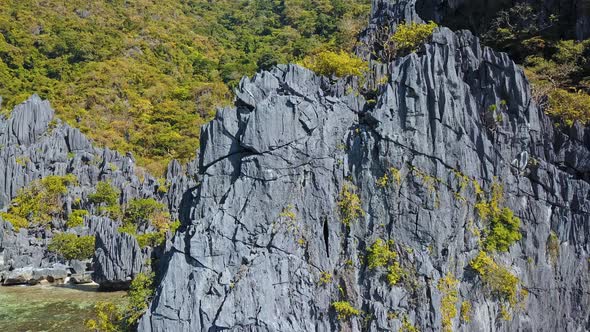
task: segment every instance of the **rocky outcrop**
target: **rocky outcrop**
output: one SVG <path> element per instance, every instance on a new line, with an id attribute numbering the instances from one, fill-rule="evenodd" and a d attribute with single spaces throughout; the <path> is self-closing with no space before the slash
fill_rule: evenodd
<path id="1" fill-rule="evenodd" d="M 196 173 L 194 162 L 183 168 L 177 161 L 171 162 L 164 180 L 158 180 L 136 165 L 131 154 L 122 155 L 107 148 L 96 147 L 78 130 L 60 121 L 47 101 L 43 101 L 38 96 L 34 96 L 14 109 L 8 118 L 0 118 L 0 175 L 0 211 L 5 210 L 21 188 L 26 186 L 33 181 L 51 175 L 75 174 L 78 183 L 70 188 L 64 200 L 65 215 L 71 213 L 75 201 L 77 208 L 87 209 L 91 213 L 99 212 L 87 200 L 88 195 L 94 192 L 96 184 L 101 181 L 109 181 L 121 191 L 121 205 L 131 199 L 152 197 L 167 204 L 173 218 L 177 217 L 183 194 L 196 183 L 192 174 Z M 55 262 L 67 263 L 46 250 L 54 232 L 65 232 L 64 220 L 54 220 L 52 229 L 43 228 L 14 231 L 10 224 L 0 220 L 0 277 L 15 269 L 28 268 L 40 270 L 51 268 Z M 106 252 L 104 246 L 97 257 L 101 258 L 100 264 L 93 268 L 100 281 L 105 284 L 128 284 L 127 279 L 143 269 L 132 264 L 128 265 L 118 263 L 128 261 L 127 253 L 136 249 L 128 239 L 117 244 L 132 246 L 127 248 L 112 248 L 113 252 Z M 94 235 L 94 225 L 89 225 L 87 220 L 86 227 L 66 230 L 80 235 Z M 75 279 L 88 281 L 88 271 L 76 272 Z M 94 217 L 89 220 L 99 222 L 100 218 Z M 139 266 L 145 266 L 145 258 Z"/>
<path id="2" fill-rule="evenodd" d="M 96 239 L 96 249 L 93 259 L 93 263 L 94 270 L 92 278 L 104 290 L 112 290 L 127 289 L 135 276 L 140 273 L 145 273 L 150 271 L 150 263 L 151 253 L 149 248 L 142 250 L 134 236 L 126 233 L 121 233 L 117 230 L 119 224 L 107 218 L 92 218 L 91 223 L 95 229 Z"/>
<path id="3" fill-rule="evenodd" d="M 335 331 L 394 331 L 409 323 L 424 331 L 441 330 L 443 317 L 442 294 L 438 287 L 441 277 L 452 275 L 458 279 L 457 310 L 466 302 L 471 308 L 463 320 L 458 313 L 451 321 L 454 330 L 469 331 L 522 330 L 531 331 L 586 330 L 590 318 L 587 308 L 590 303 L 590 275 L 588 268 L 590 205 L 589 130 L 578 126 L 568 131 L 558 130 L 531 99 L 529 84 L 522 70 L 504 54 L 482 47 L 472 33 L 439 28 L 422 50 L 386 64 L 387 81 L 379 86 L 374 103 L 366 103 L 353 92 L 335 88 L 341 85 L 295 65 L 281 66 L 240 82 L 235 109 L 221 109 L 212 122 L 203 127 L 198 186 L 192 192 L 184 229 L 174 237 L 154 300 L 139 325 L 139 331 Z M 502 183 L 503 201 L 521 220 L 521 239 L 506 252 L 493 254 L 495 261 L 516 276 L 529 296 L 511 310 L 511 317 L 502 316 L 507 304 L 489 292 L 469 263 L 482 249 L 477 230 L 487 227 L 474 206 L 491 188 L 493 183 Z M 382 271 L 367 268 L 367 249 L 378 239 L 393 240 L 404 275 L 402 282 L 389 286 Z M 363 211 L 347 227 L 342 221 L 343 193 L 357 193 Z M 363 313 L 346 319 L 338 316 L 331 303 L 344 300 Z M 392 12 L 404 12 L 395 6 L 414 6 L 403 1 L 391 6 Z"/>

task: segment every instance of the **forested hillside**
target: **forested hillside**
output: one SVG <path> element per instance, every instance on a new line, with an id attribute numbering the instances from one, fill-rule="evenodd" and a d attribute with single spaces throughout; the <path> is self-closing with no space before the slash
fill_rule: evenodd
<path id="1" fill-rule="evenodd" d="M 70 0 L 5 0 L 0 2 L 0 95 L 4 98 L 1 109 L 6 113 L 33 93 L 50 100 L 60 118 L 79 128 L 98 143 L 122 151 L 132 150 L 141 164 L 158 173 L 170 158 L 189 159 L 198 146 L 199 127 L 213 115 L 215 107 L 229 103 L 232 98 L 232 89 L 243 75 L 251 75 L 259 68 L 267 68 L 272 64 L 296 61 L 320 49 L 351 49 L 359 30 L 365 25 L 370 6 L 370 0 L 176 0 L 168 1 L 146 0 L 100 0 L 92 1 Z"/>

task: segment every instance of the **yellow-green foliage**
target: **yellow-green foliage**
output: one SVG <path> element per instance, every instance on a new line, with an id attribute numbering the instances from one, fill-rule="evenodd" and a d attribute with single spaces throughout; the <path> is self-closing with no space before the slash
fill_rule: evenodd
<path id="1" fill-rule="evenodd" d="M 62 198 L 67 192 L 67 187 L 76 183 L 76 177 L 72 175 L 64 176 L 49 176 L 42 179 L 31 182 L 28 186 L 21 189 L 13 200 L 8 212 L 11 215 L 27 219 L 29 225 L 40 226 L 45 226 L 49 224 L 53 218 L 58 216 L 63 213 L 63 205 Z M 24 225 L 20 219 L 19 225 Z"/>
<path id="2" fill-rule="evenodd" d="M 401 174 L 400 170 L 394 167 L 390 167 L 387 171 L 382 177 L 378 178 L 376 182 L 378 187 L 383 188 L 387 187 L 391 182 L 393 179 L 398 186 L 401 184 Z"/>
<path id="3" fill-rule="evenodd" d="M 408 316 L 406 315 L 404 315 L 402 319 L 402 327 L 400 331 L 401 332 L 419 332 L 419 329 L 413 325 L 410 321 Z"/>
<path id="4" fill-rule="evenodd" d="M 173 233 L 180 226 L 180 222 L 172 222 L 164 204 L 159 202 L 152 198 L 145 199 L 134 199 L 129 202 L 125 211 L 123 219 L 123 226 L 119 228 L 119 231 L 135 236 L 140 246 L 145 247 L 149 246 L 154 247 L 161 245 L 165 240 L 166 234 L 170 229 Z M 137 230 L 138 226 L 148 223 L 148 222 L 156 228 L 156 232 L 148 232 L 141 234 L 137 234 Z M 172 230 L 172 226 L 177 228 Z"/>
<path id="5" fill-rule="evenodd" d="M 468 301 L 463 301 L 461 305 L 461 312 L 460 310 L 461 316 L 461 321 L 467 323 L 469 323 L 471 320 L 471 308 L 472 306 L 470 302 Z"/>
<path id="6" fill-rule="evenodd" d="M 546 111 L 546 113 L 561 120 L 566 126 L 572 126 L 576 120 L 585 125 L 590 122 L 590 95 L 582 91 L 572 92 L 563 89 L 557 88 L 548 92 L 549 102 L 549 107 Z"/>
<path id="7" fill-rule="evenodd" d="M 338 301 L 332 303 L 332 307 L 333 307 L 337 314 L 337 318 L 340 320 L 346 320 L 353 316 L 356 316 L 360 314 L 359 310 L 355 308 L 347 301 Z"/>
<path id="8" fill-rule="evenodd" d="M 82 260 L 91 258 L 94 252 L 95 246 L 95 236 L 79 236 L 75 234 L 67 233 L 58 233 L 53 236 L 51 243 L 48 246 L 48 250 L 58 254 L 68 260 L 75 259 Z"/>
<path id="9" fill-rule="evenodd" d="M 170 222 L 170 217 L 164 204 L 159 202 L 152 198 L 139 199 L 137 198 L 129 201 L 125 210 L 123 221 L 124 224 L 129 224 L 140 225 L 149 221 L 159 230 L 168 230 Z"/>
<path id="10" fill-rule="evenodd" d="M 506 207 L 502 208 L 500 207 L 503 202 L 503 187 L 497 182 L 492 183 L 492 191 L 489 200 L 485 200 L 483 193 L 477 195 L 481 198 L 475 205 L 480 217 L 488 223 L 483 244 L 484 248 L 488 251 L 508 251 L 510 246 L 522 238 L 520 231 L 520 219 L 514 216 L 513 211 Z"/>
<path id="11" fill-rule="evenodd" d="M 556 263 L 559 256 L 560 244 L 559 238 L 558 238 L 556 233 L 552 231 L 551 231 L 547 240 L 547 251 L 552 262 Z"/>
<path id="12" fill-rule="evenodd" d="M 120 1 L 102 0 L 46 0 L 42 1 L 2 0 L 0 4 L 0 82 L 0 93 L 4 98 L 4 107 L 11 108 L 35 92 L 52 101 L 59 117 L 80 128 L 96 142 L 122 151 L 131 150 L 141 163 L 152 171 L 163 170 L 169 158 L 189 159 L 199 146 L 199 126 L 209 119 L 217 106 L 229 103 L 232 99 L 231 89 L 243 75 L 253 75 L 259 67 L 267 69 L 273 64 L 292 62 L 316 49 L 352 49 L 358 32 L 365 26 L 370 7 L 370 0 L 294 0 L 276 1 L 224 0 L 159 1 L 149 0 Z"/>
<path id="13" fill-rule="evenodd" d="M 99 207 L 98 211 L 107 215 L 113 219 L 119 219 L 121 216 L 121 209 L 119 204 L 120 194 L 120 190 L 111 185 L 111 183 L 106 181 L 98 182 L 94 193 L 89 195 L 88 199 L 90 203 L 97 204 Z"/>
<path id="14" fill-rule="evenodd" d="M 478 255 L 470 262 L 470 266 L 477 272 L 486 287 L 492 295 L 507 302 L 513 309 L 519 301 L 524 299 L 527 295 L 520 288 L 520 283 L 518 278 L 505 268 L 499 265 L 484 251 L 480 251 Z"/>
<path id="15" fill-rule="evenodd" d="M 356 188 L 352 185 L 345 183 L 340 193 L 339 198 L 338 205 L 341 221 L 344 225 L 349 226 L 353 222 L 366 215 L 361 205 L 361 201 L 359 197 L 355 192 Z"/>
<path id="16" fill-rule="evenodd" d="M 182 223 L 178 220 L 176 220 L 170 224 L 170 232 L 173 234 L 175 234 L 178 229 L 180 228 L 181 224 Z"/>
<path id="17" fill-rule="evenodd" d="M 445 277 L 441 278 L 438 283 L 437 288 L 442 294 L 441 304 L 442 320 L 442 327 L 445 332 L 453 332 L 452 325 L 452 320 L 457 316 L 457 310 L 456 306 L 458 301 L 458 292 L 457 288 L 459 283 L 457 279 L 449 272 Z"/>
<path id="18" fill-rule="evenodd" d="M 89 202 L 100 205 L 103 204 L 109 206 L 118 205 L 119 203 L 120 190 L 112 186 L 110 182 L 103 181 L 96 184 L 96 188 L 94 193 L 89 195 L 88 198 Z"/>
<path id="19" fill-rule="evenodd" d="M 85 322 L 85 326 L 90 330 L 98 332 L 120 332 L 124 330 L 121 325 L 123 320 L 123 310 L 112 302 L 98 302 L 94 308 L 96 319 L 91 319 Z"/>
<path id="20" fill-rule="evenodd" d="M 293 221 L 296 219 L 296 215 L 294 211 L 293 212 L 293 207 L 292 205 L 288 205 L 287 207 L 283 209 L 283 210 L 279 215 L 280 217 L 285 218 L 291 221 Z"/>
<path id="21" fill-rule="evenodd" d="M 368 254 L 367 259 L 369 269 L 374 269 L 380 267 L 384 267 L 397 259 L 397 254 L 391 249 L 394 244 L 393 240 L 385 241 L 381 239 L 377 239 L 367 250 Z"/>
<path id="22" fill-rule="evenodd" d="M 499 214 L 494 214 L 489 221 L 490 225 L 487 235 L 483 243 L 486 250 L 491 251 L 507 251 L 512 244 L 518 241 L 522 238 L 520 231 L 520 219 L 514 216 L 513 211 L 506 207 L 501 210 Z"/>
<path id="23" fill-rule="evenodd" d="M 389 285 L 393 286 L 396 285 L 403 275 L 403 271 L 397 259 L 397 253 L 393 250 L 394 240 L 385 241 L 381 239 L 377 239 L 367 250 L 367 260 L 369 269 L 375 269 L 381 267 L 387 267 L 387 278 Z"/>
<path id="24" fill-rule="evenodd" d="M 99 302 L 94 306 L 96 318 L 86 321 L 85 326 L 91 330 L 102 332 L 123 332 L 136 330 L 136 326 L 139 319 L 147 309 L 154 292 L 154 286 L 153 282 L 154 274 L 149 274 L 139 273 L 132 281 L 126 297 L 128 303 L 124 306 L 118 306 L 110 302 Z"/>
<path id="25" fill-rule="evenodd" d="M 141 248 L 150 247 L 156 247 L 164 243 L 166 234 L 165 232 L 146 232 L 148 233 L 138 234 L 131 234 L 136 237 L 137 241 Z"/>
<path id="26" fill-rule="evenodd" d="M 77 227 L 82 225 L 84 221 L 84 217 L 88 215 L 88 211 L 84 210 L 73 210 L 71 214 L 70 214 L 66 223 L 66 226 L 69 228 Z"/>
<path id="27" fill-rule="evenodd" d="M 154 285 L 153 281 L 154 277 L 153 273 L 149 274 L 141 273 L 136 275 L 132 282 L 127 296 L 128 304 L 126 308 L 124 317 L 126 318 L 127 326 L 134 326 L 147 309 L 154 292 Z"/>
<path id="28" fill-rule="evenodd" d="M 322 271 L 320 275 L 319 283 L 322 285 L 326 285 L 330 283 L 331 283 L 333 277 L 331 273 L 324 271 Z"/>
<path id="29" fill-rule="evenodd" d="M 327 51 L 323 51 L 316 54 L 311 55 L 305 58 L 301 63 L 301 65 L 321 75 L 342 77 L 349 76 L 362 76 L 368 69 L 368 64 L 356 56 L 343 51 L 337 52 Z"/>
<path id="30" fill-rule="evenodd" d="M 571 127 L 576 120 L 585 125 L 590 122 L 590 83 L 588 79 L 590 73 L 590 64 L 587 60 L 587 55 L 590 50 L 590 40 L 579 42 L 571 40 L 560 40 L 552 43 L 551 52 L 544 52 L 544 57 L 537 55 L 532 55 L 526 58 L 525 63 L 527 76 L 531 80 L 533 87 L 533 96 L 538 102 L 543 100 L 544 95 L 548 96 L 548 105 L 545 109 L 546 113 L 555 118 L 561 123 Z"/>
<path id="31" fill-rule="evenodd" d="M 29 223 L 27 219 L 14 214 L 9 213 L 5 212 L 1 212 L 0 215 L 4 221 L 10 222 L 13 226 L 14 230 L 18 232 L 21 228 L 27 228 L 29 227 Z"/>
<path id="32" fill-rule="evenodd" d="M 430 37 L 438 25 L 431 21 L 429 23 L 423 24 L 412 22 L 408 24 L 399 24 L 395 32 L 391 38 L 394 43 L 398 53 L 399 54 L 415 52 L 421 44 L 425 43 Z"/>
<path id="33" fill-rule="evenodd" d="M 166 194 L 168 192 L 169 186 L 165 178 L 158 178 L 157 183 L 158 181 L 158 192 L 162 194 Z"/>

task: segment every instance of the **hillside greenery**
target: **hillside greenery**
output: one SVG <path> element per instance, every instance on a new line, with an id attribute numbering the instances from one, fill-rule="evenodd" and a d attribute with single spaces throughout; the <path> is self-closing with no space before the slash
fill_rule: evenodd
<path id="1" fill-rule="evenodd" d="M 534 100 L 543 107 L 547 114 L 556 119 L 558 125 L 571 126 L 577 121 L 585 125 L 590 124 L 590 40 L 576 41 L 571 28 L 571 13 L 562 8 L 541 8 L 535 3 L 531 4 L 521 3 L 510 8 L 498 11 L 482 34 L 483 41 L 497 50 L 508 52 L 513 59 L 524 66 L 526 73 L 532 84 Z"/>
<path id="2" fill-rule="evenodd" d="M 79 128 L 97 143 L 122 151 L 133 151 L 140 164 L 155 172 L 160 172 L 170 158 L 185 160 L 193 156 L 199 142 L 199 127 L 214 114 L 215 108 L 231 102 L 233 88 L 243 76 L 279 63 L 295 62 L 321 50 L 352 50 L 358 33 L 366 24 L 370 6 L 370 0 L 174 0 L 170 1 L 136 0 L 58 1 L 6 0 L 0 2 L 0 94 L 4 99 L 2 107 L 4 114 L 34 93 L 50 100 L 60 118 Z"/>

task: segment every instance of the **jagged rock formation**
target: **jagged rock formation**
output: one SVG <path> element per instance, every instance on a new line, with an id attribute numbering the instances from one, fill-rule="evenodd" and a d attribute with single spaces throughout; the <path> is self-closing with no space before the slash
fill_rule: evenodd
<path id="1" fill-rule="evenodd" d="M 151 248 L 146 248 L 142 250 L 137 241 L 131 234 L 117 232 L 119 224 L 107 218 L 101 218 L 93 217 L 90 221 L 90 225 L 94 225 L 96 237 L 96 250 L 93 258 L 95 270 L 92 277 L 104 290 L 111 290 L 124 289 L 128 287 L 130 283 L 137 274 L 150 271 L 150 267 L 149 260 L 151 256 Z"/>
<path id="2" fill-rule="evenodd" d="M 121 190 L 121 204 L 136 198 L 152 197 L 166 203 L 173 217 L 178 216 L 178 207 L 185 192 L 195 184 L 192 176 L 186 174 L 193 174 L 195 165 L 189 164 L 186 172 L 176 160 L 170 164 L 165 182 L 169 188 L 161 190 L 162 183 L 136 166 L 131 154 L 124 156 L 108 149 L 95 147 L 78 129 L 73 128 L 54 117 L 54 112 L 47 101 L 43 101 L 37 95 L 15 108 L 8 119 L 0 119 L 0 175 L 0 210 L 6 209 L 19 190 L 35 180 L 51 175 L 75 174 L 79 184 L 69 189 L 64 208 L 70 214 L 75 197 L 79 198 L 84 209 L 95 212 L 95 208 L 85 198 L 94 191 L 98 181 L 108 181 Z M 35 229 L 14 231 L 11 225 L 0 219 L 0 281 L 11 272 L 13 276 L 20 275 L 16 280 L 25 280 L 33 274 L 27 272 L 31 267 L 40 273 L 60 262 L 57 256 L 46 251 L 53 234 L 51 229 Z M 97 280 L 109 288 L 121 284 L 119 278 L 124 275 L 125 280 L 144 270 L 150 253 L 145 253 L 146 257 L 129 259 L 127 255 L 136 249 L 130 241 L 118 243 L 124 247 L 109 245 L 106 240 L 96 242 L 102 246 L 109 246 L 110 252 L 103 247 L 97 247 L 98 264 L 94 268 Z M 100 236 L 107 226 L 94 224 L 104 220 L 92 217 L 86 220 L 86 226 L 68 230 L 79 235 L 91 235 L 97 232 Z M 65 269 L 69 274 L 73 271 L 79 280 L 86 280 L 85 271 L 76 271 L 72 268 Z M 65 231 L 63 221 L 55 220 L 53 231 Z M 142 261 L 141 269 L 135 261 Z M 110 230 L 116 233 L 116 225 Z M 109 241 L 117 241 L 109 237 Z"/>
<path id="3" fill-rule="evenodd" d="M 363 98 L 299 66 L 281 66 L 240 82 L 235 109 L 221 109 L 214 120 L 203 128 L 199 170 L 200 184 L 194 191 L 184 229 L 174 237 L 154 300 L 139 325 L 139 331 L 336 331 L 397 331 L 404 324 L 413 324 L 423 331 L 440 330 L 443 318 L 439 280 L 450 272 L 459 280 L 457 310 L 463 300 L 471 305 L 469 322 L 458 315 L 451 319 L 455 331 L 525 330 L 530 331 L 580 331 L 589 328 L 590 276 L 588 269 L 590 194 L 590 131 L 577 125 L 570 130 L 557 130 L 547 116 L 532 102 L 529 84 L 522 70 L 505 55 L 482 47 L 471 33 L 440 28 L 420 51 L 386 64 L 387 82 L 379 86 L 375 103 L 365 103 Z M 502 320 L 502 301 L 489 292 L 469 264 L 482 248 L 475 229 L 486 227 L 473 206 L 479 201 L 475 182 L 489 192 L 493 182 L 502 182 L 504 203 L 522 220 L 522 238 L 505 253 L 494 253 L 495 260 L 518 277 L 529 296 Z M 378 239 L 394 239 L 405 280 L 390 287 L 380 271 L 366 267 L 367 248 Z M 346 228 L 338 205 L 345 187 L 358 193 L 364 214 Z M 366 314 L 340 320 L 330 303 L 343 299 Z M 391 12 L 412 16 L 413 1 L 390 4 Z M 375 9 L 372 24 L 378 24 L 381 12 Z M 551 246 L 552 231 L 558 240 Z"/>

